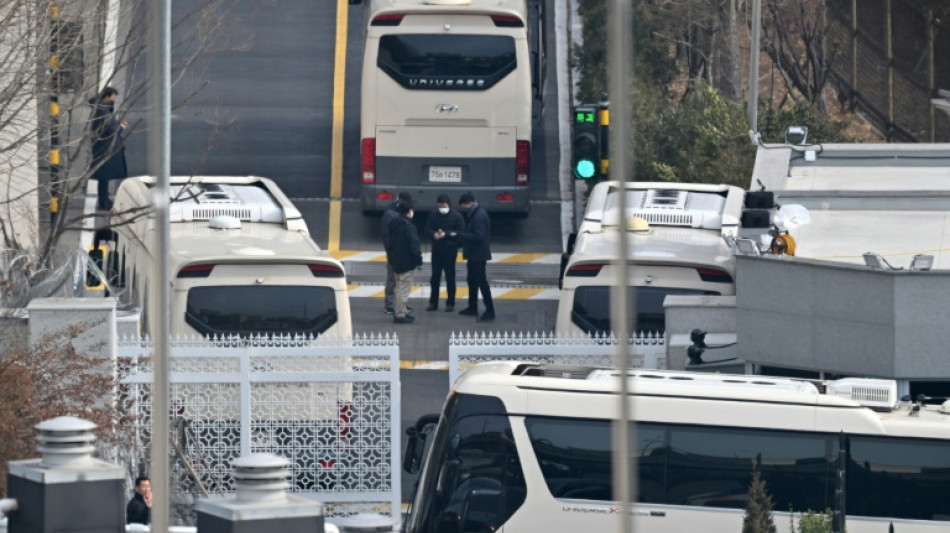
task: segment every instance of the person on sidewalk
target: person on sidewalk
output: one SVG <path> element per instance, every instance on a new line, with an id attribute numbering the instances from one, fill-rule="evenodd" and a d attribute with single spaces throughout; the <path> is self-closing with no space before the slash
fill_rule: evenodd
<path id="1" fill-rule="evenodd" d="M 413 272 L 423 264 L 420 241 L 417 229 L 411 220 L 414 214 L 412 200 L 400 200 L 398 207 L 399 216 L 393 219 L 389 228 L 390 234 L 390 251 L 389 256 L 395 278 L 394 323 L 410 323 L 414 321 L 414 317 L 408 314 L 408 300 L 412 285 Z"/>
<path id="2" fill-rule="evenodd" d="M 126 512 L 126 523 L 130 524 L 134 523 L 150 525 L 150 512 L 152 504 L 152 497 L 151 486 L 149 478 L 145 476 L 138 476 L 135 480 L 134 493 L 133 498 L 128 502 Z"/>
<path id="3" fill-rule="evenodd" d="M 395 279 L 390 260 L 390 225 L 394 219 L 398 218 L 399 214 L 398 209 L 399 202 L 413 202 L 410 193 L 402 192 L 382 214 L 381 221 L 383 244 L 387 259 L 386 264 L 386 279 L 384 291 L 384 311 L 389 314 L 394 314 L 394 303 Z"/>
<path id="4" fill-rule="evenodd" d="M 120 180 L 128 177 L 124 148 L 124 133 L 129 127 L 129 123 L 124 121 L 120 122 L 115 115 L 115 101 L 119 91 L 112 87 L 106 87 L 96 96 L 88 101 L 93 108 L 90 129 L 92 140 L 91 150 L 92 154 L 91 167 L 94 171 L 90 178 L 97 181 L 97 210 L 108 211 L 113 207 L 109 192 L 109 183 L 113 180 Z"/>
<path id="5" fill-rule="evenodd" d="M 459 235 L 462 245 L 463 257 L 467 262 L 467 282 L 469 289 L 469 300 L 468 307 L 460 311 L 460 315 L 476 316 L 481 323 L 495 320 L 495 313 L 486 271 L 487 261 L 491 259 L 490 242 L 490 220 L 488 214 L 477 202 L 471 193 L 465 193 L 460 197 L 459 207 L 463 214 L 466 222 L 465 229 Z M 477 301 L 480 290 L 486 311 L 480 316 L 478 314 Z"/>
<path id="6" fill-rule="evenodd" d="M 464 229 L 465 222 L 461 213 L 451 208 L 449 196 L 442 194 L 437 197 L 437 211 L 431 212 L 426 221 L 424 232 L 426 236 L 432 240 L 430 290 L 429 304 L 425 311 L 434 311 L 438 309 L 438 304 L 442 274 L 444 271 L 447 290 L 447 294 L 445 312 L 454 312 L 456 292 L 456 264 L 459 245 L 458 236 Z"/>

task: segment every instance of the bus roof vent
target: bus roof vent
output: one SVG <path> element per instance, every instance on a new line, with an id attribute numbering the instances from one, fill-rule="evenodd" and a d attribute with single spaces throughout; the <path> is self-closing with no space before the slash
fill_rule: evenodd
<path id="1" fill-rule="evenodd" d="M 710 186 L 694 185 L 698 190 L 691 189 L 689 184 L 673 184 L 668 188 L 662 188 L 662 184 L 650 184 L 644 188 L 627 188 L 626 220 L 632 217 L 642 218 L 652 226 L 667 226 L 725 231 L 727 227 L 736 228 L 741 214 L 741 193 L 727 190 L 714 190 Z M 599 217 L 603 226 L 617 226 L 620 219 L 618 204 L 619 187 L 612 187 L 605 197 L 602 210 L 590 209 L 584 220 L 596 221 Z"/>
<path id="2" fill-rule="evenodd" d="M 212 229 L 228 230 L 241 228 L 241 222 L 239 218 L 227 215 L 219 215 L 210 219 L 209 226 Z"/>
<path id="3" fill-rule="evenodd" d="M 833 381 L 827 385 L 827 394 L 845 398 L 870 408 L 891 411 L 897 406 L 897 383 L 893 380 L 889 380 L 862 378 L 846 378 Z"/>
<path id="4" fill-rule="evenodd" d="M 223 216 L 246 222 L 285 223 L 285 218 L 283 208 L 267 189 L 250 184 L 238 184 L 194 182 L 182 185 L 172 185 L 170 193 L 173 200 L 170 206 L 170 222 L 190 222 L 215 219 Z"/>

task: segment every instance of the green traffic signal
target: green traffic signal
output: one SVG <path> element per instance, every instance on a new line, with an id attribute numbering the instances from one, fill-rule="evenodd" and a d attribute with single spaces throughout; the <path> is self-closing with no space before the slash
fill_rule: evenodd
<path id="1" fill-rule="evenodd" d="M 591 179 L 595 174 L 596 167 L 593 161 L 586 159 L 582 159 L 577 162 L 574 171 L 576 177 L 580 179 Z"/>
<path id="2" fill-rule="evenodd" d="M 589 105 L 574 106 L 573 113 L 573 131 L 572 158 L 574 178 L 580 180 L 595 180 L 599 179 L 598 164 L 601 158 L 600 142 L 601 132 L 601 127 L 597 119 L 597 107 Z"/>

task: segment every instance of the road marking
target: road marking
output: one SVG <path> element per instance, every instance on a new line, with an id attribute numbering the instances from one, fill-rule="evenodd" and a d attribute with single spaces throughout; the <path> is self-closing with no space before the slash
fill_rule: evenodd
<path id="1" fill-rule="evenodd" d="M 348 14 L 348 4 L 346 0 L 337 0 L 337 7 L 335 53 L 333 88 L 334 93 L 333 106 L 333 120 L 331 150 L 331 167 L 330 202 L 328 232 L 328 250 L 333 251 L 339 250 L 342 187 L 343 145 L 345 78 Z"/>
<path id="2" fill-rule="evenodd" d="M 494 299 L 507 300 L 534 300 L 557 301 L 560 296 L 560 290 L 555 287 L 526 287 L 492 286 L 491 291 Z M 351 298 L 383 298 L 385 295 L 384 284 L 348 284 L 348 293 Z M 413 285 L 410 294 L 410 298 L 421 299 L 428 299 L 430 295 L 430 287 L 426 285 Z M 469 294 L 468 287 L 458 286 L 456 293 L 456 303 L 466 300 Z M 448 293 L 443 288 L 440 292 L 440 299 L 445 299 Z"/>
<path id="3" fill-rule="evenodd" d="M 414 361 L 400 360 L 399 364 L 399 368 L 403 370 L 411 369 L 430 370 L 448 370 L 448 361 L 428 361 L 424 360 Z"/>
<path id="4" fill-rule="evenodd" d="M 511 263 L 531 263 L 543 260 L 553 254 L 535 253 L 518 253 L 498 260 L 498 262 Z"/>

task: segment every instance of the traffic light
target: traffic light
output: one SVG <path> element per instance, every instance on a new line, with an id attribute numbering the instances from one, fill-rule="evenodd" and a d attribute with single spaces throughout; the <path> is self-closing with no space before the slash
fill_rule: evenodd
<path id="1" fill-rule="evenodd" d="M 583 105 L 574 107 L 573 116 L 573 171 L 575 179 L 586 180 L 594 180 L 598 179 L 601 155 L 600 146 L 600 125 L 598 119 L 598 107 L 591 105 Z"/>

